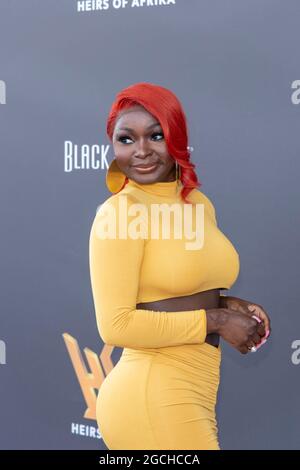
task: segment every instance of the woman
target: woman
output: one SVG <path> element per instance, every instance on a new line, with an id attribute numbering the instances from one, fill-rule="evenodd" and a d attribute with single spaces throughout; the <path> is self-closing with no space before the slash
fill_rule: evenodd
<path id="1" fill-rule="evenodd" d="M 245 300 L 220 294 L 220 289 L 229 289 L 237 278 L 239 270 L 239 256 L 232 244 L 217 226 L 214 206 L 208 197 L 198 189 L 200 185 L 188 152 L 186 118 L 180 102 L 170 90 L 156 85 L 142 82 L 128 87 L 118 94 L 110 112 L 106 131 L 113 144 L 115 157 L 107 172 L 106 183 L 112 194 L 101 206 L 96 215 L 90 232 L 90 273 L 97 323 L 100 335 L 105 343 L 124 348 L 120 360 L 106 377 L 99 390 L 96 412 L 99 430 L 108 449 L 219 449 L 218 434 L 215 410 L 220 375 L 221 347 L 219 343 L 220 336 L 243 355 L 265 341 L 270 327 L 269 317 L 261 306 Z M 185 206 L 190 208 L 188 222 L 197 223 L 195 233 L 203 235 L 203 243 L 193 245 L 188 234 L 175 237 L 182 218 L 168 217 L 160 230 L 156 207 L 165 211 L 173 205 L 184 214 Z M 170 229 L 168 237 L 163 233 L 168 224 Z M 203 207 L 201 223 L 197 219 Z"/>

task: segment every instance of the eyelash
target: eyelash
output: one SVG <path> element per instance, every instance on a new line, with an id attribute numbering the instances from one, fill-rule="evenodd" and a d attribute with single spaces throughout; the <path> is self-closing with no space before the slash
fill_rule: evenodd
<path id="1" fill-rule="evenodd" d="M 126 138 L 130 139 L 130 137 L 126 135 L 124 136 L 120 136 L 117 140 L 123 143 L 125 142 L 122 142 L 122 139 L 128 139 Z M 161 135 L 163 138 L 163 133 L 159 132 L 155 132 L 157 133 L 153 133 L 151 137 L 153 137 L 155 135 Z"/>

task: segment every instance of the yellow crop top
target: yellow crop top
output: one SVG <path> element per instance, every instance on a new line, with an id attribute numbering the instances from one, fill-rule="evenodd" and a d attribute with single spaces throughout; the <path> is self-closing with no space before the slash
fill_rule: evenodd
<path id="1" fill-rule="evenodd" d="M 204 212 L 203 247 L 195 249 L 186 249 L 186 242 L 192 241 L 185 236 L 174 238 L 174 220 L 171 216 L 171 237 L 163 238 L 161 229 L 157 239 L 148 234 L 148 238 L 128 236 L 130 232 L 130 226 L 141 212 L 133 212 L 133 204 L 142 204 L 144 208 L 141 219 L 151 221 L 151 208 L 153 204 L 174 203 L 184 205 L 180 193 L 183 184 L 176 181 L 155 183 L 143 185 L 130 179 L 123 190 L 111 196 L 101 205 L 96 214 L 90 232 L 89 251 L 90 276 L 98 330 L 104 342 L 122 348 L 156 348 L 189 344 L 199 344 L 204 342 L 207 334 L 206 309 L 173 312 L 155 311 L 135 308 L 137 303 L 147 302 L 188 295 L 215 288 L 229 289 L 238 277 L 239 269 L 239 256 L 233 245 L 217 226 L 214 206 L 208 197 L 198 189 L 193 189 L 187 197 L 190 202 L 203 204 Z M 127 237 L 121 238 L 119 226 L 128 229 Z M 107 222 L 109 215 L 116 214 L 116 225 Z M 195 203 L 192 208 L 195 221 Z M 149 214 L 145 216 L 145 207 Z"/>

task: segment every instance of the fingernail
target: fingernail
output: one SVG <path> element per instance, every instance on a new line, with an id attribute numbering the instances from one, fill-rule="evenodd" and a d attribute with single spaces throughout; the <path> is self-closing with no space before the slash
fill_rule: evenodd
<path id="1" fill-rule="evenodd" d="M 262 320 L 258 317 L 256 315 L 252 315 L 252 317 L 256 319 L 260 324 Z"/>

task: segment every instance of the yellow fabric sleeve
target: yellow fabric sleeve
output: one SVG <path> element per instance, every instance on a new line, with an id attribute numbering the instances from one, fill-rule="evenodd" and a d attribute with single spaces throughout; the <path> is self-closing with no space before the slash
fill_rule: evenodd
<path id="1" fill-rule="evenodd" d="M 90 277 L 98 330 L 104 343 L 123 348 L 156 348 L 189 344 L 195 344 L 204 343 L 207 333 L 207 321 L 205 309 L 171 312 L 136 309 L 136 302 L 138 291 L 140 270 L 146 241 L 142 238 L 133 239 L 129 237 L 125 239 L 99 236 L 103 227 L 101 219 L 107 200 L 98 211 L 92 225 L 89 241 L 89 255 Z M 117 207 L 117 196 L 109 199 L 115 208 Z M 159 270 L 159 253 L 157 253 L 158 268 Z"/>

